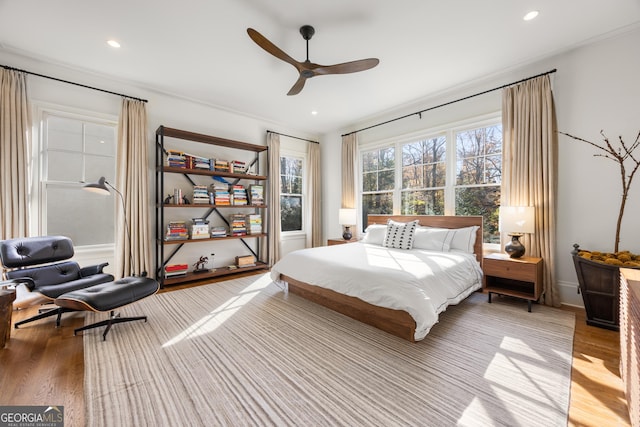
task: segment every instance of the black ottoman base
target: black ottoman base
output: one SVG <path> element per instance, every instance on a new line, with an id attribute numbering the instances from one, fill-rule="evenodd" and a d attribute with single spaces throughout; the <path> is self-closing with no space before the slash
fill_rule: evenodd
<path id="1" fill-rule="evenodd" d="M 56 305 L 65 310 L 82 311 L 109 312 L 109 319 L 78 328 L 74 331 L 74 335 L 81 331 L 106 326 L 103 336 L 104 341 L 113 324 L 141 320 L 147 321 L 147 316 L 127 317 L 120 317 L 114 310 L 154 294 L 159 290 L 159 282 L 146 277 L 126 277 L 115 281 L 101 284 L 87 288 L 74 291 L 61 295 L 54 301 Z"/>

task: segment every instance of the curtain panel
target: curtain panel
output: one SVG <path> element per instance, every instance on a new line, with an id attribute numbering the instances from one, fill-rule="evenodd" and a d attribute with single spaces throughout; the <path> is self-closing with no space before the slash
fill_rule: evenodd
<path id="1" fill-rule="evenodd" d="M 554 102 L 549 75 L 545 75 L 504 89 L 502 97 L 503 151 L 503 166 L 501 206 L 535 206 L 535 233 L 523 236 L 523 242 L 529 255 L 542 258 L 544 263 L 544 304 L 552 306 L 560 306 L 560 298 L 555 281 L 556 234 L 557 160 L 557 139 Z"/>
<path id="2" fill-rule="evenodd" d="M 308 143 L 308 172 L 309 180 L 308 191 L 310 202 L 310 207 L 309 211 L 311 216 L 311 247 L 323 246 L 322 231 L 322 209 L 321 202 L 322 196 L 321 177 L 320 144 L 312 143 Z"/>
<path id="3" fill-rule="evenodd" d="M 31 124 L 30 110 L 27 93 L 26 73 L 0 67 L 0 239 L 7 239 L 27 236 L 29 220 L 28 199 L 28 154 L 30 150 L 31 137 L 29 129 Z"/>
<path id="4" fill-rule="evenodd" d="M 145 103 L 141 101 L 123 98 L 122 102 L 118 128 L 117 170 L 116 187 L 122 194 L 124 201 L 124 211 L 119 205 L 116 211 L 117 226 L 116 235 L 116 250 L 115 275 L 122 277 L 154 271 L 151 256 L 151 245 L 153 241 L 151 236 L 149 202 L 150 198 L 148 177 L 149 171 L 149 161 L 147 137 L 147 116 Z"/>
<path id="5" fill-rule="evenodd" d="M 267 212 L 267 231 L 269 238 L 263 239 L 262 254 L 267 253 L 267 262 L 269 266 L 273 266 L 280 258 L 280 225 L 281 221 L 280 210 L 280 139 L 279 135 L 275 133 L 267 132 L 268 162 L 268 175 L 270 178 L 267 191 L 267 205 L 269 208 Z"/>
<path id="6" fill-rule="evenodd" d="M 357 151 L 357 133 L 352 133 L 342 137 L 342 191 L 341 208 L 356 208 L 356 187 Z"/>

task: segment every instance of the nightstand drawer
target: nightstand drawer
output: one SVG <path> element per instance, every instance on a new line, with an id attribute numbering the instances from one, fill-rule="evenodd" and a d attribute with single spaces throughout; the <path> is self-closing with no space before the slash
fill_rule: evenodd
<path id="1" fill-rule="evenodd" d="M 535 282 L 537 277 L 537 267 L 535 264 L 527 263 L 523 263 L 511 260 L 503 260 L 487 259 L 485 258 L 483 262 L 483 270 L 485 275 L 512 279 L 531 282 Z"/>

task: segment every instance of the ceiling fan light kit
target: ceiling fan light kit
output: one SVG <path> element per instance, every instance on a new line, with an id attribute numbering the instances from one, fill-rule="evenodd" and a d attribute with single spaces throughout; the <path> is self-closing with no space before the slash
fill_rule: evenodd
<path id="1" fill-rule="evenodd" d="M 247 32 L 249 36 L 256 44 L 269 53 L 277 58 L 294 66 L 299 73 L 299 77 L 287 94 L 289 96 L 298 94 L 303 88 L 307 79 L 320 75 L 339 74 L 345 74 L 368 70 L 378 65 L 379 61 L 377 58 L 370 58 L 326 66 L 310 62 L 309 57 L 309 41 L 315 33 L 315 29 L 309 25 L 305 25 L 300 28 L 300 33 L 306 42 L 306 60 L 303 62 L 296 61 L 257 31 L 252 28 L 248 28 Z"/>

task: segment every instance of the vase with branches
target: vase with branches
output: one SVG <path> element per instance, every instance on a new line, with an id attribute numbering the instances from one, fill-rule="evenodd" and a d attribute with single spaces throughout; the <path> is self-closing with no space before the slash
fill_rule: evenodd
<path id="1" fill-rule="evenodd" d="M 611 142 L 602 130 L 600 132 L 604 141 L 597 143 L 563 132 L 558 132 L 571 138 L 588 144 L 599 150 L 594 156 L 608 159 L 617 163 L 619 169 L 622 188 L 621 200 L 617 220 L 613 253 L 580 250 L 578 244 L 574 244 L 572 255 L 578 278 L 579 286 L 578 290 L 584 301 L 587 318 L 587 324 L 613 330 L 619 330 L 619 301 L 620 267 L 635 268 L 640 268 L 640 255 L 635 255 L 627 251 L 619 251 L 622 221 L 632 182 L 636 173 L 640 168 L 640 155 L 634 152 L 640 147 L 640 131 L 632 144 L 626 143 L 620 135 L 616 143 Z"/>

